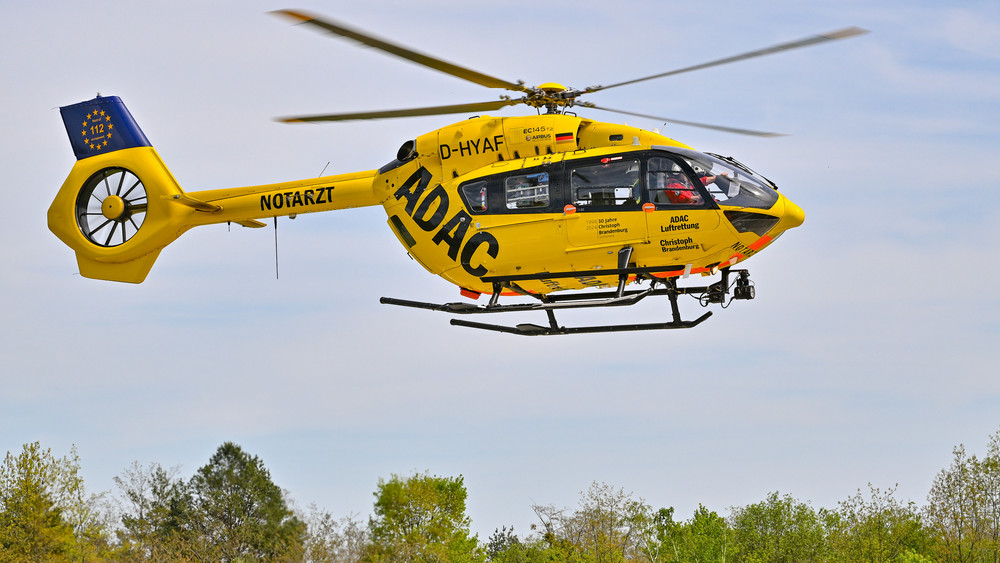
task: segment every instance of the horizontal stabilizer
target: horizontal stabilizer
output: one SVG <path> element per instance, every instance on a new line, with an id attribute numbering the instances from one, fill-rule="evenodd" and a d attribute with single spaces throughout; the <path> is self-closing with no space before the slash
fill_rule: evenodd
<path id="1" fill-rule="evenodd" d="M 266 224 L 260 221 L 253 219 L 246 219 L 248 220 L 234 221 L 238 224 L 244 227 L 251 228 L 262 228 L 266 226 Z"/>
<path id="2" fill-rule="evenodd" d="M 171 201 L 177 202 L 200 211 L 209 212 L 221 211 L 222 207 L 218 205 L 208 203 L 183 193 L 181 194 L 176 194 L 172 197 Z"/>

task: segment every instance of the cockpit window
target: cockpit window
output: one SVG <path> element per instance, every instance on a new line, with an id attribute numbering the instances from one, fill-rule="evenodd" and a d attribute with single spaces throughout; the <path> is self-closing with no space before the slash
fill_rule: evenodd
<path id="1" fill-rule="evenodd" d="M 640 171 L 639 160 L 625 160 L 620 157 L 604 159 L 598 164 L 575 167 L 570 171 L 572 202 L 578 207 L 636 205 L 641 202 Z"/>
<path id="2" fill-rule="evenodd" d="M 702 195 L 677 161 L 668 158 L 653 156 L 647 162 L 647 183 L 650 201 L 658 204 L 696 206 L 704 205 L 704 199 Z"/>
<path id="3" fill-rule="evenodd" d="M 767 181 L 749 170 L 717 157 L 693 151 L 677 150 L 673 152 L 681 154 L 697 175 L 700 181 L 707 189 L 712 197 L 719 205 L 768 209 L 778 200 L 778 194 L 769 186 Z"/>

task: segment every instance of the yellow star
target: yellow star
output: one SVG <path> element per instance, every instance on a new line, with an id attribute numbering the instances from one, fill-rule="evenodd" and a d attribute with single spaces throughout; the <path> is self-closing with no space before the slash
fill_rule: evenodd
<path id="1" fill-rule="evenodd" d="M 109 132 L 107 135 L 107 137 L 109 140 L 112 136 L 113 135 Z"/>
<path id="2" fill-rule="evenodd" d="M 108 142 L 106 139 L 103 143 L 103 146 L 107 146 Z"/>
<path id="3" fill-rule="evenodd" d="M 92 144 L 89 145 L 91 149 L 93 149 L 96 147 Z"/>
<path id="4" fill-rule="evenodd" d="M 86 135 L 86 131 L 84 130 L 85 131 L 81 131 L 81 135 L 84 136 Z M 86 143 L 86 138 L 85 141 Z"/>
<path id="5" fill-rule="evenodd" d="M 105 115 L 105 111 L 102 110 L 100 113 L 101 116 L 104 116 Z"/>
<path id="6" fill-rule="evenodd" d="M 86 121 L 85 120 L 82 124 L 83 127 L 86 127 L 88 122 Z"/>
<path id="7" fill-rule="evenodd" d="M 84 140 L 85 144 L 89 144 L 90 143 L 89 139 L 85 138 Z"/>
<path id="8" fill-rule="evenodd" d="M 108 128 L 109 130 L 113 129 L 114 125 L 112 124 L 114 123 L 110 124 L 109 123 Z"/>
<path id="9" fill-rule="evenodd" d="M 112 117 L 108 116 L 104 119 L 109 122 L 111 121 L 111 118 Z"/>

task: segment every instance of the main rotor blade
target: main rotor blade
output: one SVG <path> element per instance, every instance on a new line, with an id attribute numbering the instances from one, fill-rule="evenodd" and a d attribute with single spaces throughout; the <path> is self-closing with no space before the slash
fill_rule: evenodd
<path id="1" fill-rule="evenodd" d="M 279 10 L 272 13 L 290 17 L 302 23 L 313 25 L 339 36 L 355 40 L 363 44 L 427 67 L 443 72 L 447 74 L 491 88 L 502 88 L 515 91 L 528 92 L 524 85 L 507 81 L 456 65 L 434 57 L 417 52 L 344 25 L 340 23 L 322 19 L 302 12 L 289 10 Z"/>
<path id="2" fill-rule="evenodd" d="M 498 101 L 419 108 L 365 112 L 290 117 L 286 118 L 279 118 L 278 121 L 287 123 L 304 122 L 335 121 L 375 119 L 460 113 L 474 113 L 497 110 L 507 106 L 519 104 L 520 100 L 503 99 Z"/>
<path id="3" fill-rule="evenodd" d="M 847 38 L 868 33 L 864 28 L 850 27 L 827 33 L 809 37 L 800 40 L 778 44 L 767 48 L 756 50 L 725 58 L 658 74 L 605 86 L 598 86 L 587 88 L 586 93 L 599 91 L 640 82 L 731 63 L 813 45 L 829 41 Z"/>
<path id="4" fill-rule="evenodd" d="M 605 111 L 646 118 L 687 126 L 720 131 L 744 135 L 760 137 L 776 137 L 785 136 L 785 134 L 772 132 L 766 132 L 701 123 L 672 119 L 627 111 L 601 107 L 588 103 L 578 103 L 577 105 Z"/>

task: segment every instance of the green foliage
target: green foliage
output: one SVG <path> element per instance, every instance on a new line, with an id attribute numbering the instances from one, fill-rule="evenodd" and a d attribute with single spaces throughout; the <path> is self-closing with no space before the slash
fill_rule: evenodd
<path id="1" fill-rule="evenodd" d="M 346 563 L 370 562 L 527 563 L 774 563 L 822 561 L 832 563 L 1000 563 L 1000 431 L 991 436 L 985 457 L 969 456 L 961 444 L 953 450 L 953 462 L 935 477 L 925 508 L 896 500 L 894 487 L 884 491 L 871 486 L 839 503 L 837 509 L 816 511 L 788 495 L 770 494 L 762 502 L 732 509 L 728 519 L 700 505 L 689 520 L 677 521 L 672 507 L 655 511 L 640 498 L 600 482 L 591 485 L 574 510 L 534 505 L 539 522 L 526 537 L 519 538 L 512 528 L 497 529 L 484 546 L 470 533 L 464 479 L 421 474 L 378 481 L 373 512 L 366 525 L 351 518 L 338 519 L 312 505 L 307 515 L 295 515 L 260 459 L 231 443 L 222 444 L 210 460 L 187 481 L 157 464 L 133 465 L 117 478 L 120 523 L 113 527 L 102 495 L 86 495 L 75 448 L 68 457 L 56 458 L 37 443 L 25 444 L 19 456 L 8 452 L 0 469 L 0 563 L 28 561 L 89 561 L 93 562 L 288 561 Z"/>
<path id="2" fill-rule="evenodd" d="M 368 533 L 366 527 L 351 517 L 345 517 L 338 520 L 328 512 L 322 511 L 314 505 L 310 505 L 310 514 L 304 518 L 307 525 L 304 560 L 313 563 L 323 562 L 354 563 L 361 561 L 368 544 Z"/>
<path id="3" fill-rule="evenodd" d="M 194 511 L 192 505 L 193 501 L 187 484 L 176 476 L 177 469 L 165 470 L 157 463 L 144 468 L 136 462 L 121 475 L 114 478 L 127 504 L 121 515 L 122 528 L 117 533 L 128 561 L 179 561 L 198 552 L 198 542 L 193 539 L 192 519 Z"/>
<path id="4" fill-rule="evenodd" d="M 374 516 L 368 521 L 372 542 L 366 555 L 368 561 L 452 562 L 456 563 L 485 561 L 485 554 L 475 537 L 469 537 L 470 519 L 465 515 L 467 495 L 463 477 L 450 478 L 419 474 L 404 479 L 394 474 L 387 482 L 380 479 L 375 493 Z"/>
<path id="5" fill-rule="evenodd" d="M 287 506 L 280 489 L 271 481 L 269 472 L 258 457 L 246 454 L 239 446 L 228 442 L 219 447 L 206 466 L 201 467 L 187 483 L 155 464 L 145 469 L 136 464 L 116 480 L 129 505 L 122 515 L 122 527 L 119 536 L 130 561 L 176 561 L 199 560 L 222 561 L 283 561 L 300 559 L 304 550 L 305 526 Z"/>
<path id="6" fill-rule="evenodd" d="M 822 523 L 817 513 L 807 504 L 796 501 L 789 495 L 781 496 L 776 492 L 772 492 L 765 501 L 740 508 L 734 508 L 730 516 L 735 548 L 734 561 L 754 563 L 800 563 L 825 560 L 827 553 L 826 539 Z"/>
<path id="7" fill-rule="evenodd" d="M 968 562 L 988 561 L 994 563 L 1000 561 L 1000 431 L 990 437 L 986 456 L 981 460 L 974 456 L 968 456 L 962 444 L 953 449 L 953 463 L 937 475 L 932 484 L 925 513 L 927 523 L 936 541 L 936 555 L 941 561 Z"/>
<path id="8" fill-rule="evenodd" d="M 74 447 L 68 456 L 56 459 L 49 449 L 42 449 L 39 442 L 23 445 L 22 453 L 16 457 L 7 452 L 0 474 L 0 561 L 54 561 L 104 557 L 110 553 L 107 535 L 98 510 L 99 497 L 87 497 L 82 479 L 79 474 L 79 458 Z"/>
<path id="9" fill-rule="evenodd" d="M 513 526 L 509 530 L 505 525 L 502 530 L 496 529 L 489 539 L 486 546 L 486 552 L 487 560 L 492 561 L 497 561 L 504 560 L 500 557 L 505 553 L 515 551 L 521 542 L 514 533 Z"/>
<path id="10" fill-rule="evenodd" d="M 543 554 L 559 561 L 568 561 L 612 563 L 644 560 L 654 533 L 652 509 L 641 499 L 633 499 L 631 494 L 602 483 L 595 483 L 585 492 L 581 493 L 580 507 L 576 511 L 559 510 L 552 506 L 533 506 L 534 510 L 540 521 L 542 530 L 541 540 L 546 547 Z"/>
<path id="11" fill-rule="evenodd" d="M 905 504 L 899 503 L 893 496 L 895 489 L 883 492 L 869 484 L 869 494 L 866 500 L 861 491 L 840 504 L 839 511 L 823 513 L 827 522 L 829 542 L 833 550 L 842 561 L 888 563 L 897 561 L 905 556 L 913 558 L 929 551 L 931 542 L 928 531 L 923 525 L 917 508 L 912 502 Z"/>
<path id="12" fill-rule="evenodd" d="M 523 541 L 514 534 L 513 527 L 509 529 L 505 527 L 501 530 L 496 530 L 489 540 L 486 547 L 487 560 L 496 563 L 542 563 L 574 561 L 581 560 L 565 545 L 557 547 L 550 545 L 548 541 L 538 537 L 529 538 Z"/>
<path id="13" fill-rule="evenodd" d="M 191 518 L 193 528 L 211 547 L 205 550 L 221 561 L 277 561 L 301 555 L 305 526 L 286 505 L 280 488 L 271 481 L 270 474 L 258 457 L 248 455 L 236 444 L 228 442 L 220 446 L 207 465 L 200 468 L 190 481 L 194 512 Z"/>
<path id="14" fill-rule="evenodd" d="M 724 518 L 700 505 L 688 525 L 690 531 L 688 543 L 690 547 L 691 560 L 703 562 L 724 562 L 728 560 L 733 544 L 733 532 Z"/>
<path id="15" fill-rule="evenodd" d="M 647 544 L 647 548 L 644 552 L 648 560 L 656 563 L 679 562 L 724 562 L 730 560 L 733 547 L 733 533 L 725 519 L 700 504 L 692 518 L 684 523 L 673 521 L 674 508 L 659 509 L 653 517 L 655 538 Z"/>

